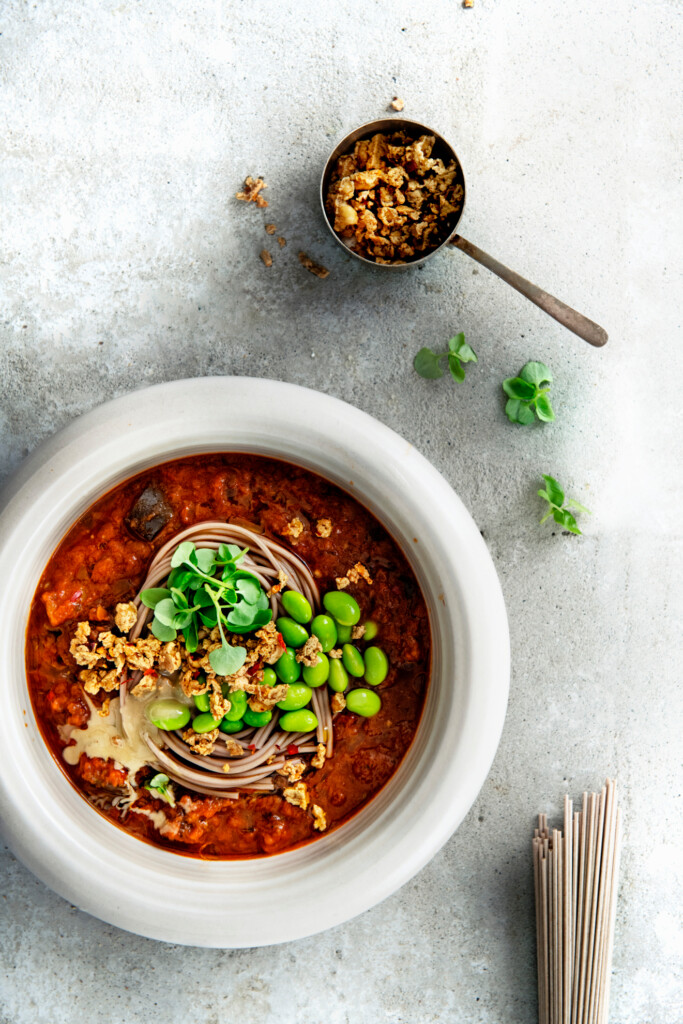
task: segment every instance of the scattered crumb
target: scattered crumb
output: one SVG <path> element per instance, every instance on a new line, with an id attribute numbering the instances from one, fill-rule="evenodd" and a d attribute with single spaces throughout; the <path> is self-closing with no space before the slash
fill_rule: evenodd
<path id="1" fill-rule="evenodd" d="M 472 8 L 474 5 L 474 0 L 463 0 L 462 6 L 465 8 Z"/>
<path id="2" fill-rule="evenodd" d="M 304 811 L 308 807 L 309 799 L 307 788 L 304 782 L 297 782 L 292 786 L 284 789 L 283 794 L 285 800 L 294 806 L 300 806 Z"/>
<path id="3" fill-rule="evenodd" d="M 327 821 L 325 813 L 319 805 L 313 804 L 311 808 L 314 819 L 314 829 L 321 831 L 324 831 L 327 827 Z"/>
<path id="4" fill-rule="evenodd" d="M 128 633 L 136 623 L 138 618 L 138 610 L 133 602 L 127 603 L 120 603 L 116 605 L 115 612 L 115 624 L 122 633 Z"/>
<path id="5" fill-rule="evenodd" d="M 350 581 L 348 577 L 344 576 L 342 577 L 335 578 L 335 582 L 338 590 L 342 590 L 346 588 L 350 585 Z"/>
<path id="6" fill-rule="evenodd" d="M 349 581 L 353 583 L 358 583 L 361 578 L 365 580 L 370 585 L 372 585 L 373 581 L 366 567 L 358 561 L 352 568 L 348 570 L 346 575 Z"/>
<path id="7" fill-rule="evenodd" d="M 360 624 L 353 627 L 351 633 L 351 639 L 356 640 L 361 639 L 365 636 L 366 628 L 364 624 Z"/>
<path id="8" fill-rule="evenodd" d="M 271 223 L 265 225 L 265 231 L 270 235 L 274 234 L 276 230 L 276 225 Z"/>
<path id="9" fill-rule="evenodd" d="M 297 539 L 301 534 L 303 532 L 304 526 L 301 520 L 297 516 L 288 523 L 284 533 L 293 539 Z"/>
<path id="10" fill-rule="evenodd" d="M 322 743 L 318 743 L 316 747 L 316 753 L 312 759 L 311 763 L 312 767 L 320 769 L 324 766 L 326 755 L 326 746 Z"/>
<path id="11" fill-rule="evenodd" d="M 335 692 L 330 701 L 330 706 L 333 713 L 334 714 L 338 713 L 344 710 L 346 706 L 346 699 L 343 693 Z"/>
<path id="12" fill-rule="evenodd" d="M 286 244 L 286 240 L 283 236 L 278 236 L 277 241 L 281 248 L 285 246 Z"/>
<path id="13" fill-rule="evenodd" d="M 260 257 L 266 267 L 271 267 L 273 262 L 271 253 L 268 250 L 264 249 L 260 252 Z"/>
<path id="14" fill-rule="evenodd" d="M 246 178 L 242 191 L 236 193 L 236 198 L 248 202 L 254 202 L 260 207 L 267 207 L 268 203 L 260 193 L 264 189 L 268 187 L 261 177 L 255 179 L 250 176 Z"/>
<path id="15" fill-rule="evenodd" d="M 342 659 L 342 651 L 340 648 L 334 649 L 333 647 L 328 653 L 328 657 L 334 659 Z"/>
<path id="16" fill-rule="evenodd" d="M 303 252 L 299 252 L 298 256 L 299 260 L 303 267 L 322 280 L 329 275 L 329 270 L 311 259 L 308 255 Z"/>
<path id="17" fill-rule="evenodd" d="M 321 538 L 326 538 L 330 536 L 332 531 L 332 521 L 328 518 L 322 518 L 317 520 L 316 527 L 316 535 Z"/>
<path id="18" fill-rule="evenodd" d="M 404 101 L 399 97 L 395 96 L 392 100 L 390 104 L 391 108 L 399 112 L 403 110 L 405 105 Z"/>

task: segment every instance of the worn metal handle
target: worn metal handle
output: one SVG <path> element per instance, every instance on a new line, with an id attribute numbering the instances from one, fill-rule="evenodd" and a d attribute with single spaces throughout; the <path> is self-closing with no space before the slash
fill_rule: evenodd
<path id="1" fill-rule="evenodd" d="M 456 234 L 450 239 L 450 243 L 455 246 L 510 285 L 562 325 L 595 347 L 601 347 L 607 342 L 608 336 L 605 330 L 597 324 L 507 267 L 475 245 Z"/>

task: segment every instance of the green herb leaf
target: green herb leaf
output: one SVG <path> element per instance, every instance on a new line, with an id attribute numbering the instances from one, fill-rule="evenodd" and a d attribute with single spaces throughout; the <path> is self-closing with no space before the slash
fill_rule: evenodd
<path id="1" fill-rule="evenodd" d="M 457 357 L 463 363 L 479 361 L 473 349 L 465 341 L 465 336 L 462 331 L 453 338 L 449 340 L 449 352 Z"/>
<path id="2" fill-rule="evenodd" d="M 439 361 L 444 355 L 438 355 L 428 348 L 424 346 L 416 355 L 413 362 L 414 368 L 419 375 L 427 379 L 437 379 L 443 376 L 443 371 L 439 365 Z"/>
<path id="3" fill-rule="evenodd" d="M 176 639 L 177 635 L 176 629 L 170 626 L 163 624 L 154 618 L 150 626 L 150 630 L 155 637 L 162 642 L 169 642 Z"/>
<path id="4" fill-rule="evenodd" d="M 145 606 L 153 610 L 159 602 L 169 597 L 171 592 L 166 588 L 150 588 L 143 591 L 140 596 L 141 603 Z"/>
<path id="5" fill-rule="evenodd" d="M 449 353 L 448 358 L 448 365 L 450 372 L 454 379 L 461 382 L 465 379 L 465 371 L 456 355 Z"/>
<path id="6" fill-rule="evenodd" d="M 534 422 L 534 414 L 527 404 L 522 402 L 518 399 L 509 398 L 505 407 L 506 414 L 511 422 L 523 425 L 527 425 Z"/>
<path id="7" fill-rule="evenodd" d="M 528 383 L 520 377 L 510 378 L 503 381 L 503 389 L 510 398 L 517 399 L 524 402 L 530 402 L 534 400 L 536 393 L 536 389 L 533 384 Z"/>
<path id="8" fill-rule="evenodd" d="M 193 619 L 193 610 L 189 609 L 185 609 L 178 612 L 174 615 L 172 625 L 177 630 L 183 630 L 188 626 Z"/>
<path id="9" fill-rule="evenodd" d="M 178 545 L 178 546 L 173 554 L 171 561 L 171 566 L 173 569 L 189 562 L 190 557 L 195 553 L 195 545 L 189 541 L 185 541 Z"/>
<path id="10" fill-rule="evenodd" d="M 214 628 L 217 624 L 217 610 L 213 607 L 199 613 L 199 617 L 203 625 L 204 625 L 208 628 Z"/>
<path id="11" fill-rule="evenodd" d="M 168 626 L 172 626 L 174 617 L 176 613 L 176 608 L 173 599 L 169 597 L 159 602 L 156 606 L 154 619 L 164 625 Z"/>
<path id="12" fill-rule="evenodd" d="M 564 502 L 564 493 L 557 481 L 551 475 L 541 474 L 546 483 L 547 499 L 551 504 L 561 507 Z"/>
<path id="13" fill-rule="evenodd" d="M 171 807 L 175 806 L 175 800 L 168 776 L 162 773 L 158 773 L 149 780 L 143 787 L 155 796 L 169 803 Z"/>
<path id="14" fill-rule="evenodd" d="M 198 647 L 198 631 L 196 619 L 193 618 L 189 624 L 183 630 L 183 635 L 186 647 L 189 653 L 194 653 Z"/>
<path id="15" fill-rule="evenodd" d="M 262 592 L 262 588 L 258 581 L 253 577 L 242 577 L 236 581 L 236 590 L 249 605 L 254 605 L 259 599 Z"/>
<path id="16" fill-rule="evenodd" d="M 539 387 L 544 383 L 551 384 L 553 379 L 550 371 L 546 365 L 541 362 L 529 361 L 525 365 L 518 376 L 524 380 Z"/>
<path id="17" fill-rule="evenodd" d="M 228 676 L 233 674 L 241 668 L 246 659 L 246 648 L 239 646 L 232 646 L 224 643 L 222 647 L 212 651 L 209 655 L 209 661 L 214 672 L 218 675 Z"/>
<path id="18" fill-rule="evenodd" d="M 214 568 L 216 559 L 214 550 L 207 548 L 196 549 L 197 565 L 202 572 L 208 575 L 211 574 Z"/>
<path id="19" fill-rule="evenodd" d="M 540 421 L 551 422 L 555 420 L 555 416 L 550 402 L 545 392 L 540 392 L 537 397 L 534 403 L 537 415 Z"/>
<path id="20" fill-rule="evenodd" d="M 566 508 L 573 508 L 580 512 L 588 514 L 593 514 L 587 508 L 576 500 L 572 498 L 566 502 Z"/>

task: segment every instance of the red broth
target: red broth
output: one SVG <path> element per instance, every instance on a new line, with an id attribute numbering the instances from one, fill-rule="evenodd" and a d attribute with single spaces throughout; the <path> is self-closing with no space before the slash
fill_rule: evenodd
<path id="1" fill-rule="evenodd" d="M 285 801 L 278 793 L 242 793 L 237 800 L 209 797 L 176 786 L 177 804 L 173 809 L 143 790 L 127 815 L 109 805 L 113 787 L 121 787 L 126 775 L 114 762 L 85 756 L 74 767 L 63 761 L 59 725 L 85 726 L 90 714 L 68 646 L 77 623 L 85 619 L 111 624 L 116 603 L 134 598 L 156 551 L 183 528 L 207 520 L 227 520 L 256 525 L 265 535 L 291 545 L 312 571 L 322 592 L 335 588 L 334 580 L 360 561 L 370 571 L 372 586 L 361 580 L 348 588 L 361 605 L 363 619 L 372 619 L 379 624 L 378 640 L 391 661 L 388 677 L 379 687 L 383 708 L 374 718 L 363 718 L 344 711 L 334 721 L 334 753 L 321 769 L 308 771 L 304 778 L 312 801 L 324 809 L 329 833 L 365 805 L 393 775 L 415 734 L 426 697 L 430 660 L 430 634 L 426 604 L 407 561 L 385 528 L 353 497 L 312 472 L 278 460 L 244 454 L 210 454 L 163 463 L 128 480 L 98 499 L 67 533 L 47 564 L 33 599 L 27 630 L 26 665 L 31 699 L 44 740 L 72 784 L 116 825 L 152 844 L 181 853 L 208 858 L 252 857 L 278 853 L 320 837 L 310 813 Z M 139 496 L 152 483 L 163 492 L 171 518 L 151 542 L 133 535 L 125 521 Z M 163 837 L 143 811 L 162 808 L 171 826 Z M 296 517 L 304 523 L 304 531 L 294 543 L 287 538 L 286 525 Z M 317 537 L 314 526 L 319 518 L 332 520 L 331 536 Z"/>

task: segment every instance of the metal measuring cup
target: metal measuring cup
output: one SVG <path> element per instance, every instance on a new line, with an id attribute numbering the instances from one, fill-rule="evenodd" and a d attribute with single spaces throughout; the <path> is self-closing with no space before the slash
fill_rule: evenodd
<path id="1" fill-rule="evenodd" d="M 597 324 L 507 267 L 475 245 L 455 232 L 465 206 L 465 182 L 461 164 L 452 146 L 435 130 L 421 123 L 401 118 L 391 117 L 368 122 L 348 134 L 337 144 L 326 162 L 321 179 L 320 194 L 322 208 L 326 223 L 339 244 L 361 262 L 385 269 L 393 270 L 423 263 L 449 245 L 455 246 L 506 282 L 565 327 L 592 345 L 598 347 L 602 346 L 609 340 L 606 331 Z M 433 155 L 447 163 L 454 160 L 457 170 L 456 180 L 462 185 L 463 195 L 459 211 L 445 222 L 443 242 L 420 258 L 398 263 L 378 263 L 355 252 L 334 230 L 325 203 L 333 171 L 339 157 L 349 152 L 357 141 L 378 134 L 392 134 L 400 131 L 404 131 L 409 138 L 416 139 L 422 135 L 434 136 L 435 140 Z"/>

